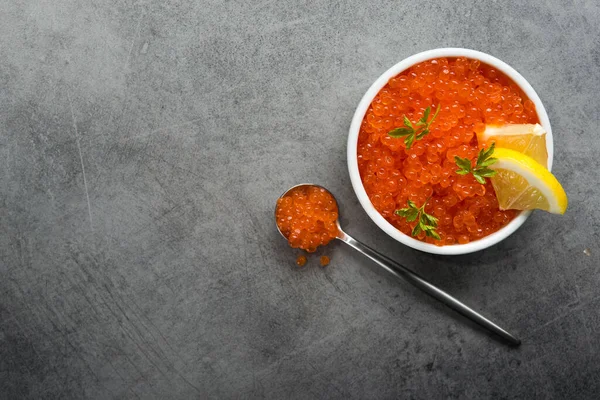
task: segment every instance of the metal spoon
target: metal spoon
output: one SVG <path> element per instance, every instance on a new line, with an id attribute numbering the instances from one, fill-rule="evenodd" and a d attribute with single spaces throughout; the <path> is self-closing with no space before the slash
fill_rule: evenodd
<path id="1" fill-rule="evenodd" d="M 336 222 L 338 229 L 338 234 L 336 238 L 350 246 L 373 261 L 378 265 L 397 277 L 406 281 L 426 293 L 445 304 L 459 313 L 499 336 L 507 341 L 512 345 L 519 346 L 522 342 L 517 338 L 480 314 L 467 306 L 452 296 L 428 282 L 421 276 L 381 254 L 355 239 L 350 236 L 342 230 L 338 221 Z M 332 196 L 336 202 L 335 197 L 325 188 L 319 185 L 307 184 L 302 184 L 292 187 L 280 197 L 284 197 L 287 193 L 293 189 L 304 186 L 314 186 L 327 190 Z M 287 239 L 278 227 L 278 231 Z"/>

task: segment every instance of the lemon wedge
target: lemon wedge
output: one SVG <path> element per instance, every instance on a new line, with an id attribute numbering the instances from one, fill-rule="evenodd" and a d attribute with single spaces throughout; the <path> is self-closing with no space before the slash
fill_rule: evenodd
<path id="1" fill-rule="evenodd" d="M 521 210 L 540 209 L 557 214 L 564 214 L 568 204 L 566 193 L 556 178 L 542 165 L 532 158 L 512 149 L 496 148 L 493 155 L 498 161 L 489 167 L 498 173 L 491 180 L 501 209 L 514 209 Z"/>
<path id="2" fill-rule="evenodd" d="M 546 132 L 540 124 L 509 124 L 500 126 L 487 125 L 484 131 L 477 134 L 478 143 L 480 148 L 484 147 L 488 148 L 491 143 L 495 142 L 497 147 L 505 148 L 514 150 L 524 154 L 532 158 L 546 168 L 547 164 L 548 155 L 546 147 Z"/>

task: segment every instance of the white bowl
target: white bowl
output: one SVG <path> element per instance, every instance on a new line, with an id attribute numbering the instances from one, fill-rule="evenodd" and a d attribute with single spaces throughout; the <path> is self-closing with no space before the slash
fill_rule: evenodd
<path id="1" fill-rule="evenodd" d="M 349 173 L 354 190 L 362 206 L 373 221 L 386 233 L 400 242 L 415 249 L 433 254 L 452 255 L 466 254 L 485 249 L 501 241 L 513 233 L 524 223 L 532 211 L 524 211 L 504 227 L 496 232 L 476 241 L 465 244 L 438 246 L 417 240 L 401 232 L 385 219 L 381 215 L 373 206 L 365 190 L 359 173 L 357 157 L 357 144 L 361 124 L 369 106 L 380 90 L 387 84 L 390 79 L 414 65 L 429 59 L 444 57 L 465 57 L 478 60 L 492 66 L 505 74 L 515 82 L 535 105 L 540 123 L 547 132 L 546 136 L 548 155 L 548 169 L 551 169 L 553 158 L 553 143 L 551 127 L 547 113 L 538 95 L 525 78 L 509 65 L 490 55 L 478 51 L 460 48 L 440 48 L 418 53 L 403 60 L 382 74 L 371 86 L 361 100 L 353 117 L 349 133 L 347 152 Z"/>

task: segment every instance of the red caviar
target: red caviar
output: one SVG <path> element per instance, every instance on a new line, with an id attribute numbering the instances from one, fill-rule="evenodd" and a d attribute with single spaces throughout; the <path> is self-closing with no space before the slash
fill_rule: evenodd
<path id="1" fill-rule="evenodd" d="M 324 267 L 325 266 L 327 266 L 330 262 L 330 258 L 327 256 L 321 256 L 320 259 L 320 265 Z"/>
<path id="2" fill-rule="evenodd" d="M 416 239 L 439 245 L 464 244 L 484 237 L 502 228 L 518 214 L 513 210 L 500 210 L 493 188 L 489 181 L 482 186 L 470 174 L 463 176 L 456 174 L 455 156 L 472 159 L 476 157 L 479 149 L 475 133 L 485 128 L 485 124 L 526 123 L 540 123 L 534 105 L 511 79 L 496 69 L 477 60 L 460 57 L 434 59 L 417 64 L 393 78 L 382 88 L 369 107 L 360 128 L 357 156 L 362 182 L 373 205 L 385 219 L 408 236 L 417 222 L 407 222 L 405 218 L 396 215 L 394 211 L 406 207 L 409 199 L 420 206 L 427 200 L 425 211 L 439 219 L 437 230 L 442 240 L 435 240 L 421 232 Z M 430 106 L 432 115 L 439 104 L 440 110 L 427 135 L 416 141 L 408 151 L 403 138 L 392 138 L 387 134 L 391 130 L 404 125 L 404 115 L 415 124 L 423 115 L 426 108 Z"/>
<path id="3" fill-rule="evenodd" d="M 307 261 L 307 257 L 303 255 L 299 255 L 296 260 L 296 264 L 301 267 L 305 265 Z"/>
<path id="4" fill-rule="evenodd" d="M 291 247 L 304 249 L 308 252 L 315 252 L 318 246 L 327 244 L 338 235 L 337 222 L 338 210 L 336 201 L 328 191 L 320 187 L 307 185 L 294 188 L 277 201 L 276 216 L 276 221 L 280 230 L 287 239 Z"/>

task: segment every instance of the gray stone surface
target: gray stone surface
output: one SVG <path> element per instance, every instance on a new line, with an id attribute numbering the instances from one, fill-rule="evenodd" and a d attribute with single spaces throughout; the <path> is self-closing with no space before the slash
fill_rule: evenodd
<path id="1" fill-rule="evenodd" d="M 598 1 L 549 1 L 520 5 L 495 0 L 461 5 L 453 1 L 320 2 L 267 0 L 260 2 L 147 0 L 4 0 L 0 8 L 0 398 L 112 398 L 416 398 L 597 398 L 600 391 L 600 287 L 599 208 L 600 10 Z M 361 96 L 380 73 L 401 59 L 419 51 L 442 46 L 463 46 L 488 52 L 510 63 L 532 83 L 548 109 L 555 135 L 555 172 L 570 196 L 570 209 L 563 218 L 538 212 L 512 237 L 483 253 L 451 258 L 427 255 L 403 247 L 380 231 L 366 216 L 353 194 L 346 169 L 345 144 L 351 117 Z M 350 249 L 334 244 L 324 251 L 333 258 L 331 267 L 295 269 L 295 254 L 276 233 L 272 217 L 276 197 L 290 185 L 307 181 L 324 184 L 339 197 L 348 232 L 419 272 L 524 338 L 520 349 L 509 348 L 418 291 L 386 275 Z"/>

